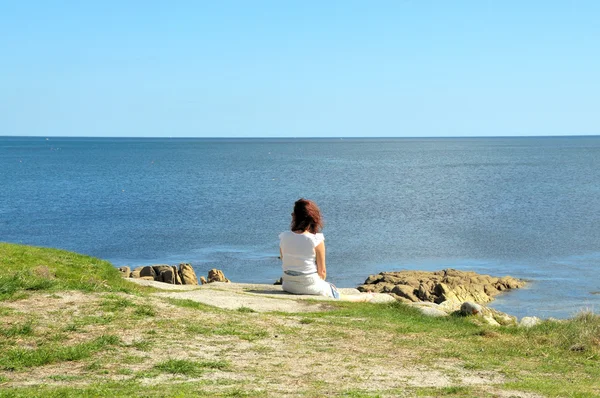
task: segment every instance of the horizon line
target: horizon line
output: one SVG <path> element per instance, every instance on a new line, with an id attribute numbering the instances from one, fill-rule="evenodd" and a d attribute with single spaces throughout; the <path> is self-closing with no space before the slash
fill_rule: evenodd
<path id="1" fill-rule="evenodd" d="M 51 135 L 0 135 L 0 138 L 84 138 L 82 139 L 105 138 L 138 139 L 293 139 L 373 139 L 417 139 L 470 138 L 540 138 L 595 137 L 600 137 L 600 134 L 575 134 L 571 135 L 565 134 L 557 134 L 555 135 L 499 135 L 481 136 L 471 135 L 441 136 L 377 136 L 373 137 L 369 136 L 291 136 L 287 137 L 283 136 L 187 136 L 73 136 Z"/>

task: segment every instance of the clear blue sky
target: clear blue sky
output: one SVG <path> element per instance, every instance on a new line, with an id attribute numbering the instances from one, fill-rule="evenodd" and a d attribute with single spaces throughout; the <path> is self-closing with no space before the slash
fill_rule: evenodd
<path id="1" fill-rule="evenodd" d="M 600 134 L 600 0 L 448 1 L 407 0 L 383 1 L 274 1 L 131 1 L 56 1 L 0 0 L 0 135 L 73 136 L 196 136 L 200 137 L 431 136 L 546 135 Z"/>

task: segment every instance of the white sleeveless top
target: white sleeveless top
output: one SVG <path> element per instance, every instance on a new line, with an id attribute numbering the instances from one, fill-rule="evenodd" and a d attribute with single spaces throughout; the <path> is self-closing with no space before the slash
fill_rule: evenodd
<path id="1" fill-rule="evenodd" d="M 287 231 L 279 234 L 283 266 L 283 271 L 294 271 L 305 274 L 313 273 L 317 272 L 315 247 L 325 240 L 324 236 L 321 232 L 316 234 L 308 233 L 298 234 L 291 231 Z"/>

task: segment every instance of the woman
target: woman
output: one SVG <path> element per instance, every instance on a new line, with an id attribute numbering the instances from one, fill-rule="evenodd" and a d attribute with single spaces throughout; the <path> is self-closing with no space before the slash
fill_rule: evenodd
<path id="1" fill-rule="evenodd" d="M 323 224 L 321 213 L 315 202 L 303 198 L 295 202 L 290 231 L 283 232 L 279 235 L 280 241 L 280 251 L 283 267 L 282 287 L 284 291 L 295 294 L 320 295 L 339 299 L 340 296 L 335 286 L 325 281 L 326 277 L 326 268 L 324 236 L 321 232 Z"/>

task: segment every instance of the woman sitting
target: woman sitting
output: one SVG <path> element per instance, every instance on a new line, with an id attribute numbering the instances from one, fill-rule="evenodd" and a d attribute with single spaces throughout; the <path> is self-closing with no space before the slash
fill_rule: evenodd
<path id="1" fill-rule="evenodd" d="M 320 233 L 323 224 L 321 214 L 317 205 L 312 200 L 300 199 L 295 203 L 292 215 L 291 230 L 280 234 L 280 252 L 283 265 L 282 287 L 284 291 L 295 294 L 318 295 L 326 296 L 338 299 L 340 296 L 335 286 L 325 281 L 326 277 L 326 268 L 324 235 Z"/>

